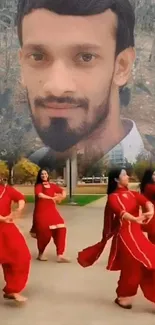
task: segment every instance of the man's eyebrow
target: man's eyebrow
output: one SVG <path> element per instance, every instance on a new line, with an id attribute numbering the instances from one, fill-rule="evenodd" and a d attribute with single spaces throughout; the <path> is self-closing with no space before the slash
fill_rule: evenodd
<path id="1" fill-rule="evenodd" d="M 75 44 L 77 43 L 73 44 L 72 43 L 71 47 L 76 48 L 80 50 L 81 48 L 81 50 L 85 49 L 90 50 L 92 49 L 97 50 L 101 49 L 101 46 L 97 44 L 89 43 L 79 43 Z"/>
<path id="2" fill-rule="evenodd" d="M 101 50 L 101 46 L 99 44 L 87 43 L 71 43 L 73 44 L 69 44 L 68 47 L 70 49 L 77 50 L 81 51 L 79 50 Z M 38 43 L 25 43 L 27 44 L 23 45 L 23 49 L 26 50 L 34 49 L 37 50 L 45 50 L 49 49 L 49 45 Z M 67 48 L 67 45 L 66 46 Z"/>
<path id="3" fill-rule="evenodd" d="M 24 45 L 23 44 L 23 49 L 26 50 L 33 50 L 31 49 L 36 50 L 40 51 L 38 50 L 44 50 L 45 49 L 45 45 L 42 44 L 28 43 Z"/>

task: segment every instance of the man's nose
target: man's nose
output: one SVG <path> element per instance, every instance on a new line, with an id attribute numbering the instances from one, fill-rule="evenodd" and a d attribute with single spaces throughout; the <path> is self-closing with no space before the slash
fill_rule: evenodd
<path id="1" fill-rule="evenodd" d="M 44 90 L 44 96 L 53 95 L 57 97 L 60 97 L 67 94 L 73 94 L 76 90 L 76 86 L 74 78 L 72 69 L 69 69 L 66 65 L 59 61 L 56 61 L 48 70 L 48 72 L 47 77 L 44 83 L 43 92 Z"/>

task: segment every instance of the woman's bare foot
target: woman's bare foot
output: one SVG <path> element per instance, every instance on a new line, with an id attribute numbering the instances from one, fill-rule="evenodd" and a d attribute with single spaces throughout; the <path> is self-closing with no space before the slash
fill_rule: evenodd
<path id="1" fill-rule="evenodd" d="M 57 256 L 57 263 L 70 263 L 70 260 L 62 255 L 58 255 L 60 256 Z"/>
<path id="2" fill-rule="evenodd" d="M 37 260 L 42 261 L 48 261 L 47 256 L 46 258 L 43 254 L 39 254 L 37 258 Z"/>
<path id="3" fill-rule="evenodd" d="M 125 298 L 117 298 L 116 297 L 115 302 L 119 307 L 126 309 L 131 309 L 132 307 L 132 303 L 131 299 Z"/>
<path id="4" fill-rule="evenodd" d="M 14 294 L 15 298 L 15 300 L 18 302 L 22 302 L 20 303 L 24 302 L 23 303 L 27 301 L 27 298 L 19 294 Z"/>
<path id="5" fill-rule="evenodd" d="M 21 295 L 16 293 L 11 293 L 13 294 L 4 294 L 4 298 L 10 300 L 14 300 L 20 303 L 23 303 L 27 301 L 27 298 Z"/>

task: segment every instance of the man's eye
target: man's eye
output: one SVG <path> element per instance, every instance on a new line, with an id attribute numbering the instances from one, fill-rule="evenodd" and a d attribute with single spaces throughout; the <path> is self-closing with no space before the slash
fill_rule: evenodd
<path id="1" fill-rule="evenodd" d="M 90 53 L 82 53 L 84 54 L 80 54 L 79 59 L 80 57 L 80 61 L 87 62 L 91 62 L 95 57 L 96 56 Z"/>
<path id="2" fill-rule="evenodd" d="M 39 53 L 34 53 L 29 56 L 35 61 L 43 61 L 45 56 L 43 55 L 45 54 Z"/>

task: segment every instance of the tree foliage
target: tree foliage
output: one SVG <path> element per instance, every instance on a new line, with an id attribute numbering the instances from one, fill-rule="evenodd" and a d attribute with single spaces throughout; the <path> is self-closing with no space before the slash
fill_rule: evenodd
<path id="1" fill-rule="evenodd" d="M 14 170 L 14 180 L 16 184 L 22 183 L 20 184 L 22 184 L 30 182 L 30 183 L 34 183 L 36 179 L 39 169 L 39 167 L 31 162 L 27 159 L 23 158 L 15 165 Z"/>
<path id="2" fill-rule="evenodd" d="M 14 167 L 14 180 L 15 184 L 18 184 L 33 183 L 35 182 L 39 168 L 38 166 L 32 163 L 27 159 L 26 158 L 22 158 Z M 9 170 L 7 165 L 4 161 L 0 160 L 0 176 L 6 179 L 8 179 L 9 175 Z"/>
<path id="3" fill-rule="evenodd" d="M 17 4 L 17 0 L 1 0 L 0 13 L 0 59 L 1 63 L 0 68 L 0 159 L 3 160 L 7 163 L 9 170 L 9 183 L 12 183 L 13 175 L 13 166 L 24 156 L 26 157 L 31 154 L 35 146 L 35 139 L 36 135 L 33 131 L 33 127 L 32 122 L 29 116 L 28 108 L 27 104 L 23 103 L 20 99 L 22 91 L 19 81 L 19 65 L 17 57 L 18 47 L 17 33 L 15 27 L 15 20 Z"/>
<path id="4" fill-rule="evenodd" d="M 34 138 L 30 135 L 31 129 L 31 123 L 27 117 L 23 114 L 19 113 L 13 111 L 13 107 L 9 106 L 7 110 L 5 109 L 1 109 L 0 126 L 0 159 L 6 162 L 8 166 L 9 170 L 9 183 L 12 183 L 11 177 L 13 176 L 12 171 L 13 167 L 23 156 L 28 157 L 32 151 L 34 147 Z"/>
<path id="5" fill-rule="evenodd" d="M 8 167 L 6 163 L 4 161 L 0 160 L 0 177 L 6 178 L 7 179 L 9 174 Z"/>
<path id="6" fill-rule="evenodd" d="M 87 160 L 83 159 L 83 155 L 82 154 L 78 154 L 77 158 L 78 162 L 78 174 L 80 178 L 84 177 L 93 177 L 91 176 L 100 177 L 103 175 L 104 171 L 104 165 L 103 160 L 99 160 L 99 161 L 95 163 L 93 159 L 91 159 Z"/>
<path id="7" fill-rule="evenodd" d="M 153 168 L 155 169 L 155 164 L 152 164 L 150 167 L 150 165 L 149 161 L 145 160 L 141 161 L 138 161 L 135 165 L 134 163 L 133 168 L 134 173 L 137 177 L 140 182 L 142 178 L 146 169 L 151 167 Z"/>

